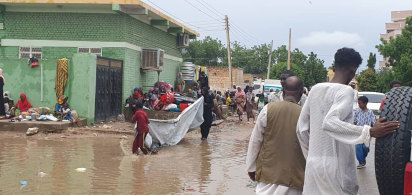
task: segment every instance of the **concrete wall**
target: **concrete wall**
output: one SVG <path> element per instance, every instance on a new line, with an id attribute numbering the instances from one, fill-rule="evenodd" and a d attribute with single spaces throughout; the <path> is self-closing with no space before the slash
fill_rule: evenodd
<path id="1" fill-rule="evenodd" d="M 66 54 L 70 53 L 71 48 L 43 48 L 43 54 L 46 56 L 51 55 L 55 56 L 46 60 L 39 60 L 39 62 L 43 68 L 43 101 L 41 101 L 41 80 L 40 67 L 30 68 L 27 59 L 18 59 L 19 47 L 0 47 L 0 66 L 3 70 L 3 73 L 7 80 L 3 90 L 11 92 L 13 100 L 17 100 L 20 93 L 25 93 L 32 105 L 38 107 L 45 106 L 53 108 L 56 101 L 56 96 L 54 88 L 55 80 L 56 76 L 57 60 L 60 57 L 66 56 Z M 60 55 L 51 54 L 59 51 Z M 71 66 L 71 62 L 69 59 L 69 67 Z"/>
<path id="2" fill-rule="evenodd" d="M 96 64 L 97 56 L 89 54 L 75 54 L 73 56 L 71 65 L 69 69 L 69 84 L 66 88 L 66 93 L 70 97 L 69 102 L 70 106 L 78 112 L 79 116 L 81 116 L 88 119 L 89 124 L 94 121 L 95 107 L 96 80 Z"/>
<path id="3" fill-rule="evenodd" d="M 181 57 L 181 53 L 176 44 L 176 36 L 160 30 L 150 25 L 135 19 L 127 15 L 114 14 L 80 13 L 39 13 L 9 12 L 4 12 L 4 23 L 6 31 L 0 32 L 0 38 L 15 39 L 59 40 L 88 41 L 105 41 L 118 42 L 122 41 L 137 45 L 143 48 L 159 48 L 164 50 L 166 54 Z"/>
<path id="4" fill-rule="evenodd" d="M 43 101 L 41 101 L 41 67 L 30 68 L 27 59 L 18 59 L 18 47 L 0 47 L 0 66 L 3 70 L 3 74 L 6 79 L 6 84 L 3 91 L 10 91 L 13 99 L 17 102 L 20 93 L 25 93 L 33 107 L 48 107 L 53 109 L 55 105 L 57 97 L 54 88 L 56 76 L 57 62 L 58 57 L 61 58 L 68 56 L 72 56 L 69 60 L 69 76 L 64 94 L 69 97 L 69 103 L 73 109 L 78 111 L 79 115 L 86 118 L 92 122 L 95 116 L 90 114 L 94 112 L 94 101 L 96 70 L 96 56 L 88 54 L 76 54 L 73 57 L 73 50 L 77 48 L 43 48 L 43 55 L 47 56 L 51 55 L 55 57 L 44 60 L 38 60 L 43 68 Z M 90 82 L 94 79 L 94 84 Z M 59 53 L 58 55 L 52 53 Z"/>
<path id="5" fill-rule="evenodd" d="M 229 72 L 228 68 L 224 67 L 207 67 L 209 78 L 209 84 L 211 88 L 211 89 L 216 90 L 223 91 L 226 89 L 233 88 L 230 84 Z M 243 71 L 243 69 L 239 68 L 232 68 L 232 80 L 235 85 L 240 86 L 244 86 Z"/>
<path id="6" fill-rule="evenodd" d="M 160 75 L 160 79 L 173 85 L 181 63 L 181 54 L 176 45 L 176 37 L 168 33 L 126 15 L 119 14 L 57 13 L 40 13 L 6 12 L 1 14 L 6 29 L 0 31 L 0 39 L 2 39 L 2 46 L 0 46 L 0 68 L 4 68 L 4 74 L 7 79 L 5 89 L 11 92 L 13 98 L 17 100 L 20 93 L 26 93 L 30 102 L 36 107 L 45 106 L 53 108 L 57 99 L 54 88 L 56 75 L 57 59 L 65 57 L 69 59 L 69 77 L 65 94 L 70 97 L 69 102 L 72 108 L 78 111 L 80 116 L 88 118 L 91 123 L 94 119 L 94 103 L 96 71 L 96 56 L 86 54 L 78 55 L 78 46 L 64 44 L 78 42 L 84 47 L 102 44 L 102 57 L 123 60 L 123 103 L 135 87 L 144 87 L 146 92 L 158 81 L 157 72 L 140 72 L 141 48 L 157 48 L 165 50 L 164 68 Z M 44 71 L 43 78 L 44 100 L 40 100 L 40 91 L 41 86 L 40 67 L 30 68 L 27 59 L 19 59 L 19 46 L 29 46 L 38 47 L 43 42 L 47 42 L 46 46 L 42 46 L 42 57 L 39 61 Z M 5 46 L 3 40 L 8 40 L 11 45 Z M 128 43 L 125 47 L 117 44 Z"/>

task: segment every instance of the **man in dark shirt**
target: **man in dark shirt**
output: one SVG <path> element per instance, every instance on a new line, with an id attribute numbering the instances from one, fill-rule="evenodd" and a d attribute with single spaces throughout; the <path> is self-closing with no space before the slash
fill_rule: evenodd
<path id="1" fill-rule="evenodd" d="M 212 109 L 214 106 L 213 97 L 209 94 L 208 89 L 207 87 L 203 87 L 202 90 L 202 95 L 204 98 L 204 107 L 203 114 L 204 122 L 202 123 L 201 128 L 202 140 L 206 140 L 208 136 L 211 125 L 213 120 L 212 113 Z"/>

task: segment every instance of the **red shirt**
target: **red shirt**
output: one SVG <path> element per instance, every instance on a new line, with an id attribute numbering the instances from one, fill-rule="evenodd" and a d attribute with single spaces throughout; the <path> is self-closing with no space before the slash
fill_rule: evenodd
<path id="1" fill-rule="evenodd" d="M 381 104 L 379 110 L 382 111 L 384 104 L 387 98 L 386 99 L 386 95 L 383 100 L 382 99 Z"/>
<path id="2" fill-rule="evenodd" d="M 148 126 L 149 120 L 147 114 L 142 110 L 137 110 L 132 119 L 134 121 L 136 121 L 137 125 L 137 130 L 139 134 L 143 133 L 147 133 L 149 132 L 149 128 Z"/>

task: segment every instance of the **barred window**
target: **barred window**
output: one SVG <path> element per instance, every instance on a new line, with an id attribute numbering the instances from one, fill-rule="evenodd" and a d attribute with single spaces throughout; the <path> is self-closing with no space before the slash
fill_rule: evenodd
<path id="1" fill-rule="evenodd" d="M 37 58 L 38 59 L 42 59 L 42 48 L 40 47 L 20 47 L 19 50 L 19 57 L 22 59 L 27 59 L 33 57 Z"/>
<path id="2" fill-rule="evenodd" d="M 78 48 L 78 53 L 89 53 L 94 54 L 98 56 L 102 56 L 102 49 L 100 48 Z"/>

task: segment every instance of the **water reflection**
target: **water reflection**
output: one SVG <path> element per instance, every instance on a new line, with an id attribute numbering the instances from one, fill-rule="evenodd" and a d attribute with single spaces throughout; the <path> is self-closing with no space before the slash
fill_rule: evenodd
<path id="1" fill-rule="evenodd" d="M 158 155 L 140 156 L 124 154 L 121 144 L 127 151 L 131 150 L 131 144 L 133 140 L 129 139 L 122 143 L 118 137 L 57 139 L 49 140 L 41 137 L 33 138 L 8 138 L 0 135 L 0 194 L 26 193 L 37 194 L 167 194 L 185 193 L 195 194 L 252 193 L 253 189 L 247 187 L 248 181 L 245 172 L 244 162 L 247 146 L 247 141 L 233 138 L 228 139 L 217 136 L 211 136 L 208 142 L 203 142 L 196 136 L 188 136 L 177 146 L 163 148 Z M 82 173 L 76 172 L 75 168 L 87 168 L 86 172 Z M 19 184 L 22 180 L 27 181 L 28 185 L 23 187 Z M 48 174 L 43 177 L 38 176 L 39 171 Z"/>

